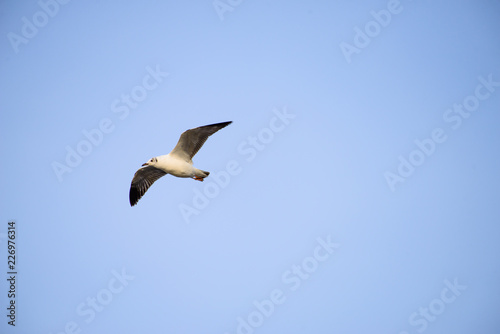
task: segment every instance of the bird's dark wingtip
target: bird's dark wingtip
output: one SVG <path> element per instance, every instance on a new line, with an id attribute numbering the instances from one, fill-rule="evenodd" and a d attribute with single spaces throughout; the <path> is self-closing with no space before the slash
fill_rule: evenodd
<path id="1" fill-rule="evenodd" d="M 131 207 L 135 206 L 138 202 L 139 198 L 137 190 L 133 187 L 130 188 L 129 197 L 130 205 Z"/>
<path id="2" fill-rule="evenodd" d="M 208 125 L 206 125 L 210 127 L 211 126 L 220 126 L 218 127 L 223 128 L 227 126 L 233 122 L 231 121 L 228 121 L 224 122 L 216 123 Z"/>

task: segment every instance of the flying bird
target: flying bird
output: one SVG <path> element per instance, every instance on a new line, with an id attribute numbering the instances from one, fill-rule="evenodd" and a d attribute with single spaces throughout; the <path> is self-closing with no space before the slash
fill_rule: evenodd
<path id="1" fill-rule="evenodd" d="M 210 174 L 209 172 L 198 169 L 193 166 L 192 158 L 200 149 L 209 137 L 216 132 L 232 123 L 232 121 L 228 121 L 199 127 L 187 130 L 181 134 L 179 141 L 172 151 L 168 154 L 152 158 L 147 162 L 143 164 L 141 168 L 137 170 L 132 180 L 129 195 L 130 205 L 133 206 L 137 204 L 139 200 L 153 183 L 161 177 L 168 174 L 184 178 L 193 178 L 194 180 L 201 181 Z"/>

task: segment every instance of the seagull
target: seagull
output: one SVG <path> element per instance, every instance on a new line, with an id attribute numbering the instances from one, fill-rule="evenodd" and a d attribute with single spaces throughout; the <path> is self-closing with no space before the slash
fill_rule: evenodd
<path id="1" fill-rule="evenodd" d="M 192 158 L 200 149 L 209 137 L 216 132 L 232 123 L 232 121 L 218 123 L 202 126 L 187 130 L 182 133 L 177 144 L 169 154 L 151 158 L 148 162 L 144 163 L 141 168 L 136 171 L 132 180 L 129 195 L 130 205 L 133 206 L 137 204 L 139 200 L 153 183 L 161 177 L 168 174 L 184 178 L 193 178 L 194 180 L 201 181 L 211 173 L 198 169 L 193 166 Z"/>

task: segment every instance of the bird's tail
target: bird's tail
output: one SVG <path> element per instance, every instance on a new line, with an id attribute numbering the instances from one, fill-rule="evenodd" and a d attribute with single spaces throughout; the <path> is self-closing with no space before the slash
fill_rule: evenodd
<path id="1" fill-rule="evenodd" d="M 210 173 L 208 171 L 204 171 L 199 169 L 195 169 L 195 176 L 202 178 L 206 178 Z"/>

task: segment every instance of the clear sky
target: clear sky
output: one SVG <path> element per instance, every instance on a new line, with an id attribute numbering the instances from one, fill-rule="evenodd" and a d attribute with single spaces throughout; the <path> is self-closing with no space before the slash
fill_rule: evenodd
<path id="1" fill-rule="evenodd" d="M 2 191 L 0 195 L 1 333 L 209 333 L 213 334 L 316 333 L 498 333 L 500 326 L 500 211 L 499 200 L 500 176 L 500 1 L 256 1 L 232 0 L 135 2 L 39 0 L 0 3 L 0 134 Z M 194 159 L 194 166 L 212 173 L 203 183 L 168 175 L 156 182 L 134 208 L 127 201 L 132 176 L 143 162 L 171 151 L 184 129 L 230 120 L 234 123 L 212 135 Z M 8 269 L 8 238 L 15 235 L 15 268 Z M 15 221 L 15 232 L 8 233 L 9 221 Z"/>

